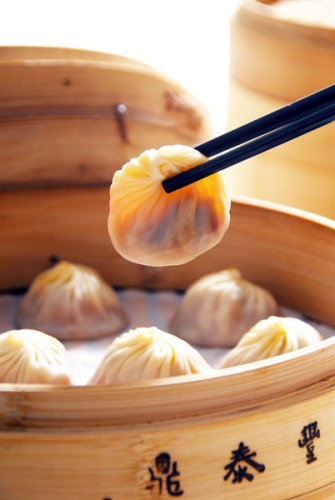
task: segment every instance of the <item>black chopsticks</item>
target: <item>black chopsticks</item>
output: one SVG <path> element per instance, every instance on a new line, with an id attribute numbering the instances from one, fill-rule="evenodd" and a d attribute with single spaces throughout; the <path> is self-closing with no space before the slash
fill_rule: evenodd
<path id="1" fill-rule="evenodd" d="M 215 156 L 203 164 L 164 180 L 162 184 L 165 191 L 169 193 L 184 187 L 212 174 L 236 164 L 298 137 L 327 124 L 335 120 L 335 84 L 325 88 L 296 101 L 227 133 L 193 148 L 208 157 Z"/>

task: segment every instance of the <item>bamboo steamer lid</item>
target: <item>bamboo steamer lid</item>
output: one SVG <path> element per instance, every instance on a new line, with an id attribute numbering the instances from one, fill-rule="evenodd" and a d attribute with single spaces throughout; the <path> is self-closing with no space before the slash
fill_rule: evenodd
<path id="1" fill-rule="evenodd" d="M 201 102 L 178 84 L 148 65 L 122 56 L 91 51 L 51 47 L 0 47 L 0 159 L 2 167 L 0 171 L 0 189 L 16 188 L 20 186 L 81 185 L 111 183 L 111 174 L 131 158 L 137 156 L 146 149 L 157 148 L 163 145 L 180 143 L 192 146 L 211 137 L 211 126 L 208 111 Z"/>
<path id="2" fill-rule="evenodd" d="M 242 0 L 231 19 L 231 47 L 228 125 L 231 129 L 311 93 L 334 83 L 335 79 L 335 3 L 330 1 L 280 0 Z M 335 125 L 333 123 L 260 155 L 230 169 L 227 176 L 235 193 L 283 203 L 334 218 L 335 214 L 334 190 L 335 186 L 334 162 Z"/>

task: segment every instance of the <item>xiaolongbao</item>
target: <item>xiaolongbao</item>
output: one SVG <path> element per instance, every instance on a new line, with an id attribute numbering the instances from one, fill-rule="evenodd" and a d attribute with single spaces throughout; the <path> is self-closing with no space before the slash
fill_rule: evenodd
<path id="1" fill-rule="evenodd" d="M 169 331 L 192 344 L 220 348 L 233 347 L 238 341 L 256 322 L 269 316 L 279 314 L 279 306 L 271 293 L 247 280 L 243 279 L 238 269 L 233 268 L 207 275 L 198 280 L 188 288 L 169 324 Z"/>
<path id="2" fill-rule="evenodd" d="M 103 279 L 100 274 L 90 267 L 71 263 L 66 261 L 61 261 L 48 270 L 39 274 L 32 283 L 27 293 L 22 299 L 16 312 L 15 323 L 20 328 L 28 328 L 40 330 L 62 340 L 93 339 L 114 334 L 124 328 L 128 323 L 128 317 L 116 293 Z"/>
<path id="3" fill-rule="evenodd" d="M 213 370 L 198 351 L 182 340 L 155 327 L 148 328 L 137 328 L 121 335 L 112 342 L 96 371 L 90 380 L 90 384 L 101 384 L 122 383 L 175 376 L 180 375 L 212 372 Z"/>
<path id="4" fill-rule="evenodd" d="M 288 353 L 319 342 L 323 339 L 320 333 L 313 327 L 307 323 L 297 318 L 289 317 L 278 317 L 272 316 L 259 322 L 255 325 L 244 335 L 233 349 L 224 355 L 219 365 L 219 368 L 238 365 L 273 357 L 282 354 Z"/>
<path id="5" fill-rule="evenodd" d="M 190 261 L 219 242 L 228 228 L 230 220 L 230 201 L 221 171 L 167 195 L 162 185 L 163 180 L 205 162 L 207 158 L 194 149 L 186 146 L 163 146 L 158 150 L 148 150 L 124 165 L 122 170 L 115 172 L 110 190 L 110 209 L 108 221 L 109 235 L 116 250 L 125 258 L 136 263 L 152 266 L 176 265 Z"/>
<path id="6" fill-rule="evenodd" d="M 71 377 L 70 368 L 66 358 L 66 352 L 63 344 L 53 337 L 42 332 L 28 329 L 12 330 L 0 335 L 0 383 L 7 383 L 36 384 L 48 384 L 71 385 Z"/>

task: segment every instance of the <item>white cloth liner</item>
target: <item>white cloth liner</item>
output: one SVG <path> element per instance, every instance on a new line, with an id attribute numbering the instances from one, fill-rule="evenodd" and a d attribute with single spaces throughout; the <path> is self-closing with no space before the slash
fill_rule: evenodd
<path id="1" fill-rule="evenodd" d="M 182 296 L 179 292 L 171 291 L 156 291 L 135 289 L 133 288 L 116 290 L 124 308 L 129 313 L 130 323 L 127 328 L 118 334 L 139 327 L 148 327 L 155 326 L 160 329 L 168 332 L 168 326 L 169 320 L 175 311 Z M 73 384 L 82 385 L 86 383 L 98 365 L 108 347 L 115 337 L 114 336 L 92 341 L 86 341 L 64 342 L 68 354 L 68 358 L 73 371 Z M 0 296 L 0 333 L 15 329 L 14 318 L 15 312 L 22 295 L 18 294 L 5 294 Z M 296 317 L 305 321 L 313 326 L 326 338 L 335 335 L 335 329 L 306 317 L 295 311 L 282 307 L 282 315 Z M 220 349 L 205 348 L 194 346 L 213 367 L 217 366 L 219 360 L 226 350 Z"/>

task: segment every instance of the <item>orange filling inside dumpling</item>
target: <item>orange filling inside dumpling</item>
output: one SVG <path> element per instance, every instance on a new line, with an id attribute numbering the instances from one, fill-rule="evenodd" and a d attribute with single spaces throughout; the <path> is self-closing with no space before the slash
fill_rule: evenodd
<path id="1" fill-rule="evenodd" d="M 128 260 L 145 265 L 160 266 L 181 264 L 189 261 L 216 245 L 222 238 L 228 228 L 230 220 L 230 198 L 227 191 L 222 173 L 217 173 L 172 193 L 166 193 L 162 185 L 163 180 L 205 162 L 207 158 L 194 149 L 186 146 L 163 146 L 158 150 L 149 150 L 124 165 L 122 169 L 115 173 L 110 190 L 110 209 L 108 221 L 109 235 L 116 250 Z"/>

